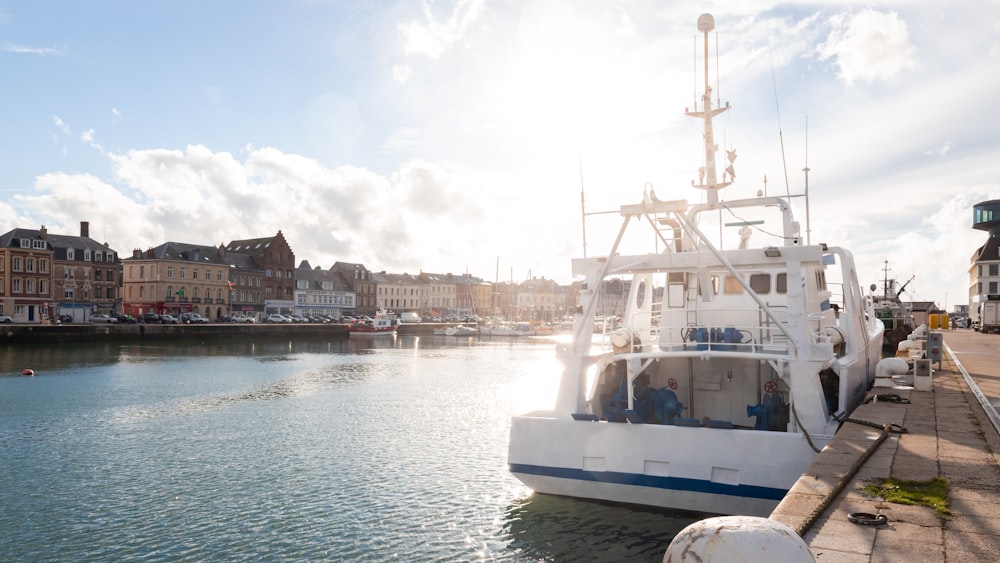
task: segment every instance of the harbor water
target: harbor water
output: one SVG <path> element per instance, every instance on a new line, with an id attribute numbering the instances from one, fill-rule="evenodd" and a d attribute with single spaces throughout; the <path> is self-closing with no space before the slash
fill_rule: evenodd
<path id="1" fill-rule="evenodd" d="M 4 347 L 0 360 L 0 553 L 5 561 L 246 561 L 250 560 L 315 561 L 658 561 L 674 535 L 697 516 L 533 494 L 507 472 L 506 452 L 511 415 L 552 405 L 559 373 L 551 338 L 504 339 L 398 336 L 330 340 L 230 342 L 112 343 Z"/>

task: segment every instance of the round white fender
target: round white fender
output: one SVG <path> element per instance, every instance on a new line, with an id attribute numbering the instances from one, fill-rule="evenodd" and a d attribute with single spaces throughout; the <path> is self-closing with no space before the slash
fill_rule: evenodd
<path id="1" fill-rule="evenodd" d="M 687 561 L 733 561 L 771 563 L 778 561 L 789 563 L 815 563 L 815 559 L 803 539 L 790 527 L 782 523 L 764 518 L 744 516 L 724 516 L 710 518 L 693 523 L 676 535 L 664 554 L 663 563 Z"/>

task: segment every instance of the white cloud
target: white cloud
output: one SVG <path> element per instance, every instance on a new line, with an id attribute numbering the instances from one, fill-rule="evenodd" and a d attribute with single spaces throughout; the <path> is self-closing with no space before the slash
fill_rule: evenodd
<path id="1" fill-rule="evenodd" d="M 66 50 L 65 46 L 61 48 L 53 47 L 34 47 L 19 45 L 12 45 L 8 44 L 2 49 L 6 52 L 18 54 L 29 54 L 42 56 L 57 55 L 62 55 Z"/>
<path id="2" fill-rule="evenodd" d="M 830 18 L 831 31 L 826 40 L 816 48 L 821 60 L 834 59 L 839 69 L 839 77 L 849 85 L 857 81 L 874 82 L 887 80 L 905 71 L 916 67 L 916 49 L 910 42 L 906 23 L 894 12 L 881 12 L 868 8 L 852 14 L 841 14 Z"/>
<path id="3" fill-rule="evenodd" d="M 404 40 L 403 50 L 406 55 L 422 55 L 432 59 L 437 59 L 464 37 L 469 28 L 477 21 L 485 9 L 485 0 L 454 0 L 452 12 L 445 18 L 439 19 L 434 13 L 432 7 L 433 2 L 422 0 L 422 21 L 413 20 L 400 23 L 398 29 Z"/>

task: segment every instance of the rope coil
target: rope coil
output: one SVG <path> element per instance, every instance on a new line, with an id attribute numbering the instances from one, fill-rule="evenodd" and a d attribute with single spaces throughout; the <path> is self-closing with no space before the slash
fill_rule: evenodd
<path id="1" fill-rule="evenodd" d="M 887 517 L 883 514 L 874 515 L 876 514 L 860 512 L 855 512 L 848 515 L 848 520 L 853 523 L 864 526 L 882 526 L 888 523 Z"/>

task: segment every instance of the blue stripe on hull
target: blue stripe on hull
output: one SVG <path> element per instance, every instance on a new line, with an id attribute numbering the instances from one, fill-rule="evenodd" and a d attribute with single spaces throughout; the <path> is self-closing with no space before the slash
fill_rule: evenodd
<path id="1" fill-rule="evenodd" d="M 661 489 L 752 498 L 779 501 L 785 496 L 788 490 L 769 487 L 746 485 L 726 485 L 703 480 L 673 477 L 667 477 L 618 472 L 599 472 L 576 469 L 551 467 L 522 464 L 510 464 L 510 471 L 515 474 L 519 473 L 575 480 L 657 488 Z"/>

